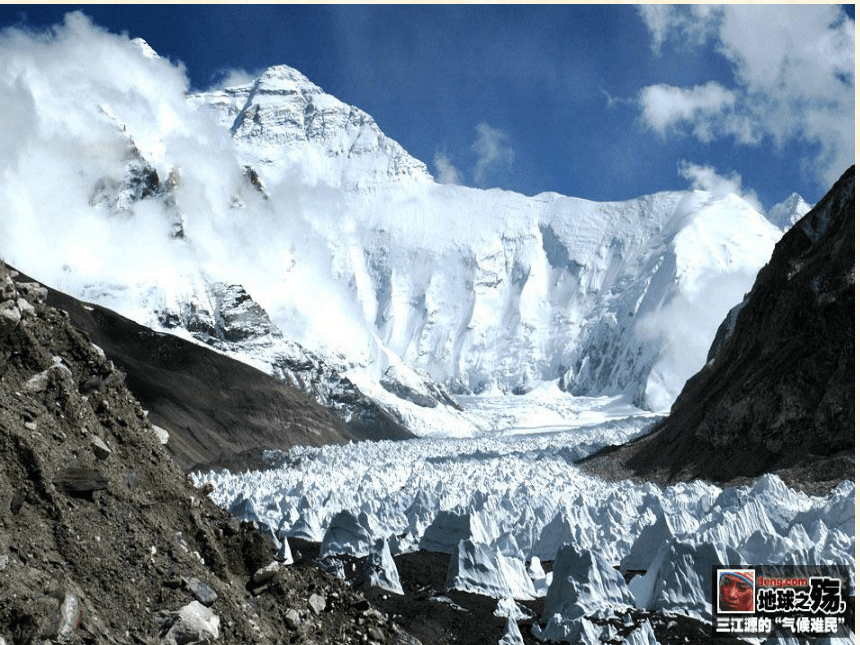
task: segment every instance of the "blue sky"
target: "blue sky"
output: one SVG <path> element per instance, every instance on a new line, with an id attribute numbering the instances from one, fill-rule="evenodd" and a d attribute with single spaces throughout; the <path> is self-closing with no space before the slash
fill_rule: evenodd
<path id="1" fill-rule="evenodd" d="M 145 39 L 159 54 L 184 65 L 192 89 L 201 89 L 278 64 L 294 66 L 327 92 L 368 112 L 386 133 L 427 164 L 437 179 L 482 187 L 499 187 L 528 194 L 550 191 L 597 200 L 619 200 L 668 189 L 730 187 L 769 208 L 795 190 L 814 203 L 854 160 L 854 5 L 696 7 L 608 5 L 492 6 L 170 5 L 52 6 L 14 5 L 0 10 L 0 26 L 42 30 L 62 21 L 63 13 L 78 8 L 107 31 Z"/>

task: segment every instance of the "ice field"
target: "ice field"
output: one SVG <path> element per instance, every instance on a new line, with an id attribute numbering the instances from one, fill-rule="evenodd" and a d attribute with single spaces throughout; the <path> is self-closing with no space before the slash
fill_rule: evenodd
<path id="1" fill-rule="evenodd" d="M 452 554 L 446 587 L 500 598 L 500 612 L 516 616 L 516 601 L 546 596 L 545 628 L 535 625 L 533 634 L 543 639 L 587 639 L 594 624 L 583 618 L 627 607 L 686 615 L 710 623 L 712 564 L 845 564 L 854 569 L 855 483 L 846 480 L 824 498 L 789 489 L 777 476 L 766 475 L 748 487 L 722 489 L 704 482 L 681 483 L 663 489 L 653 484 L 608 483 L 582 472 L 573 462 L 608 444 L 623 442 L 647 430 L 654 418 L 646 414 L 624 416 L 624 403 L 610 399 L 561 399 L 547 392 L 529 397 L 472 397 L 462 401 L 470 414 L 481 416 L 491 432 L 465 439 L 426 438 L 399 442 L 362 443 L 318 448 L 297 447 L 285 453 L 270 453 L 271 470 L 240 473 L 195 473 L 196 483 L 214 482 L 213 499 L 242 518 L 267 526 L 289 560 L 287 536 L 322 542 L 320 559 L 341 554 L 374 557 L 382 576 L 372 582 L 396 593 L 399 583 L 393 556 L 420 549 Z M 627 642 L 654 642 L 647 620 L 627 637 Z M 554 572 L 545 576 L 539 561 L 554 561 Z M 627 586 L 621 573 L 641 571 Z M 560 431 L 565 416 L 568 429 Z"/>

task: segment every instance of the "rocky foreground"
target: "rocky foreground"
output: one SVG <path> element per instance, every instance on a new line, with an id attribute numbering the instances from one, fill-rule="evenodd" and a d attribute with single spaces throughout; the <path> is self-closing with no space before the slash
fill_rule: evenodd
<path id="1" fill-rule="evenodd" d="M 38 284 L 15 282 L 7 267 L 0 265 L 0 645 L 39 643 L 134 643 L 174 645 L 218 639 L 227 643 L 323 643 L 410 642 L 409 637 L 344 582 L 310 565 L 286 567 L 277 562 L 273 545 L 250 524 L 237 521 L 194 486 L 174 462 L 143 409 L 126 388 L 125 377 L 86 336 L 71 326 L 66 313 L 45 305 L 46 290 Z"/>
<path id="2" fill-rule="evenodd" d="M 317 446 L 380 438 L 405 438 L 412 436 L 365 400 L 353 399 L 350 407 L 355 413 L 348 424 L 296 387 L 203 345 L 144 327 L 104 307 L 85 303 L 47 286 L 47 304 L 68 312 L 71 325 L 87 334 L 126 375 L 126 382 L 135 397 L 149 412 L 148 420 L 171 434 L 167 450 L 179 466 L 187 470 L 225 467 L 231 470 L 265 467 L 259 455 L 263 449 L 286 450 L 296 445 Z"/>

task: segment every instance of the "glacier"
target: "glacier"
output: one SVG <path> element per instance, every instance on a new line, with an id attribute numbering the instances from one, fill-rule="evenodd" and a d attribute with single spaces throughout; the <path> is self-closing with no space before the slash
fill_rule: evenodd
<path id="1" fill-rule="evenodd" d="M 641 416 L 624 431 L 587 425 L 575 430 L 525 434 L 514 432 L 458 439 L 425 438 L 396 442 L 371 442 L 319 448 L 298 447 L 284 453 L 269 453 L 271 469 L 232 474 L 226 471 L 192 473 L 195 484 L 214 483 L 213 501 L 223 506 L 232 506 L 241 517 L 279 530 L 281 536 L 307 536 L 307 525 L 316 526 L 315 540 L 322 541 L 325 556 L 381 554 L 388 549 L 396 565 L 387 577 L 395 579 L 397 555 L 423 549 L 451 555 L 446 590 L 459 589 L 497 598 L 504 612 L 517 613 L 514 600 L 546 596 L 545 615 L 534 620 L 533 634 L 548 639 L 590 643 L 598 633 L 610 638 L 622 627 L 612 622 L 616 611 L 637 621 L 626 626 L 632 643 L 654 643 L 653 629 L 637 610 L 684 616 L 708 624 L 712 619 L 711 565 L 723 563 L 778 564 L 841 564 L 851 568 L 850 592 L 854 594 L 855 538 L 855 485 L 847 480 L 824 496 L 814 496 L 789 488 L 776 475 L 765 475 L 749 485 L 722 489 L 699 480 L 661 488 L 652 483 L 608 482 L 582 472 L 574 461 L 608 444 L 630 438 L 648 428 L 649 420 Z M 545 576 L 539 561 L 555 561 L 553 572 Z M 628 585 L 620 574 L 633 575 Z"/>

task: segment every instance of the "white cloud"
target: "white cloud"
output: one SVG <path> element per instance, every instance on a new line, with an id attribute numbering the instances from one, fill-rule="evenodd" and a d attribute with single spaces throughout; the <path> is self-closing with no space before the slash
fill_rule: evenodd
<path id="1" fill-rule="evenodd" d="M 606 107 L 609 109 L 614 109 L 618 105 L 627 105 L 636 103 L 636 99 L 614 96 L 604 89 L 601 88 L 601 93 L 604 97 L 606 102 Z"/>
<path id="2" fill-rule="evenodd" d="M 718 8 L 712 5 L 695 5 L 683 6 L 659 4 L 641 4 L 637 6 L 641 17 L 648 27 L 652 37 L 651 48 L 654 55 L 659 55 L 663 45 L 669 39 L 678 40 L 687 45 L 703 44 L 715 29 L 715 21 L 718 14 Z"/>
<path id="3" fill-rule="evenodd" d="M 514 156 L 514 151 L 508 143 L 508 136 L 501 130 L 492 127 L 483 122 L 476 127 L 477 137 L 471 148 L 479 156 L 473 171 L 473 177 L 476 184 L 480 185 L 484 183 L 489 172 L 500 170 L 508 170 L 512 167 Z"/>
<path id="4" fill-rule="evenodd" d="M 704 142 L 720 137 L 732 138 L 741 144 L 757 145 L 769 139 L 778 150 L 792 142 L 811 144 L 818 149 L 817 157 L 799 161 L 812 167 L 821 186 L 828 187 L 854 160 L 854 89 L 855 44 L 854 21 L 849 19 L 838 5 L 755 5 L 743 4 L 707 8 L 668 6 L 640 9 L 640 14 L 652 34 L 652 50 L 656 53 L 673 38 L 686 47 L 712 43 L 714 51 L 730 61 L 736 87 L 722 88 L 715 82 L 692 88 L 685 88 L 656 85 L 645 88 L 638 96 L 645 124 L 662 134 L 689 134 Z M 719 101 L 730 94 L 734 97 L 730 103 Z"/>
<path id="5" fill-rule="evenodd" d="M 668 5 L 652 4 L 646 4 L 642 5 L 636 5 L 641 17 L 650 31 L 652 38 L 652 52 L 655 56 L 659 54 L 663 43 L 667 35 L 675 14 L 672 7 Z"/>
<path id="6" fill-rule="evenodd" d="M 212 89 L 220 89 L 245 85 L 253 81 L 260 76 L 260 73 L 253 73 L 242 69 L 235 68 L 220 71 L 218 78 Z"/>
<path id="7" fill-rule="evenodd" d="M 244 285 L 285 332 L 315 347 L 331 324 L 341 325 L 342 347 L 367 341 L 359 311 L 344 293 L 346 288 L 331 277 L 331 254 L 309 222 L 341 207 L 336 195 L 289 177 L 270 186 L 266 201 L 243 180 L 243 164 L 228 130 L 216 125 L 209 114 L 196 110 L 187 98 L 188 82 L 182 66 L 152 55 L 141 44 L 94 26 L 86 16 L 75 11 L 45 35 L 12 28 L 0 31 L 0 98 L 5 120 L 0 136 L 0 257 L 37 279 L 78 296 L 109 279 L 117 298 L 134 298 L 136 285 L 161 285 L 167 294 L 181 292 L 203 272 L 207 280 L 230 280 Z M 99 186 L 122 187 L 130 163 L 136 163 L 133 148 L 155 169 L 162 183 L 175 170 L 180 180 L 168 199 L 146 199 L 133 204 L 131 211 L 115 212 L 108 207 L 94 208 L 90 201 Z M 169 235 L 181 216 L 187 238 L 178 241 Z M 234 208 L 238 197 L 244 211 Z"/>
<path id="8" fill-rule="evenodd" d="M 445 153 L 439 152 L 434 155 L 433 163 L 435 170 L 435 177 L 438 182 L 444 184 L 456 184 L 458 185 L 462 183 L 462 176 L 460 172 L 454 165 Z"/>
<path id="9" fill-rule="evenodd" d="M 679 164 L 678 172 L 680 176 L 691 182 L 691 188 L 711 192 L 717 197 L 721 197 L 731 194 L 739 196 L 761 213 L 765 212 L 762 204 L 753 190 L 745 191 L 742 186 L 742 181 L 740 175 L 733 171 L 728 177 L 718 174 L 714 167 L 694 164 L 683 159 Z"/>
<path id="10" fill-rule="evenodd" d="M 718 83 L 713 81 L 703 85 L 687 89 L 665 85 L 654 85 L 644 88 L 639 95 L 643 118 L 649 126 L 664 136 L 671 131 L 679 129 L 688 123 L 696 137 L 703 141 L 710 141 L 717 135 L 713 130 L 716 123 L 715 117 L 727 114 L 736 101 L 735 94 Z"/>

